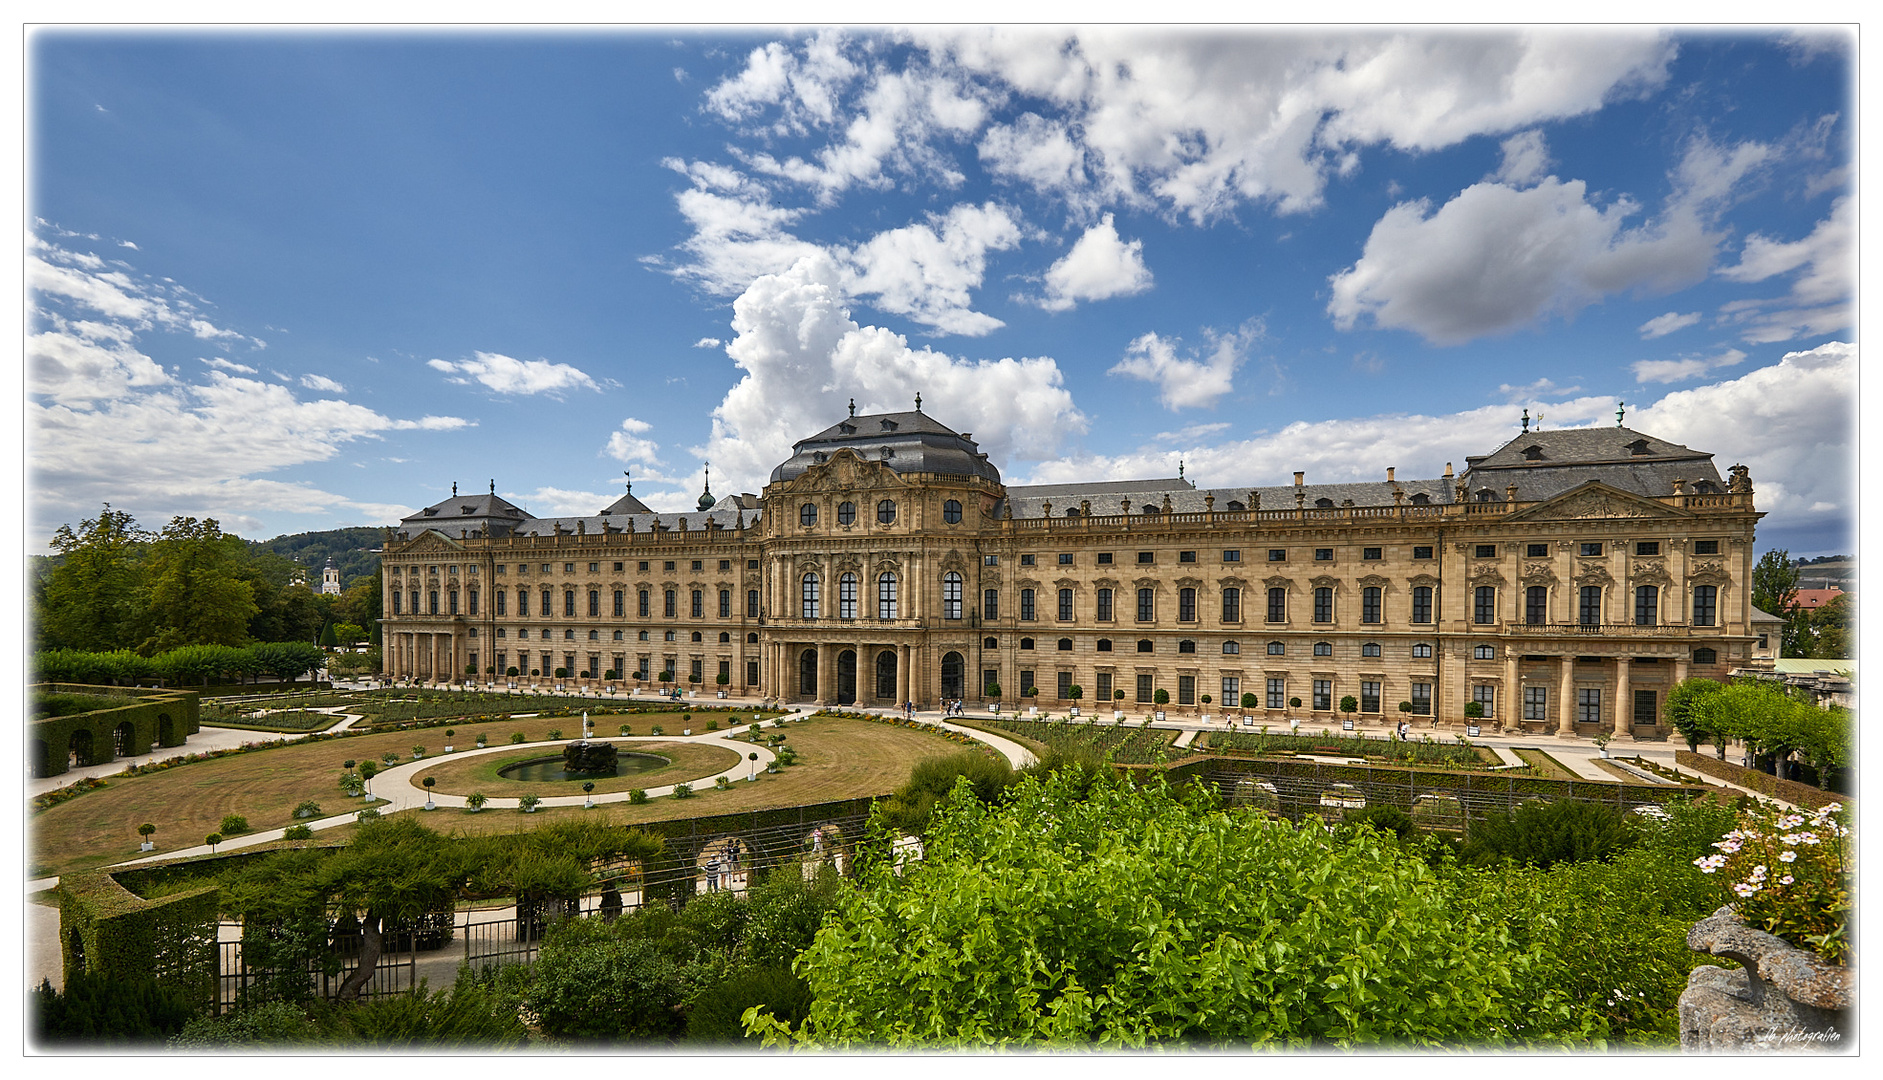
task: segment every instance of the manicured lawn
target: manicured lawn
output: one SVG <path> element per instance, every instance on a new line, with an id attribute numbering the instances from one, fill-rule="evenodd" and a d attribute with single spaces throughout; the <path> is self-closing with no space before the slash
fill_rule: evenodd
<path id="1" fill-rule="evenodd" d="M 137 777 L 112 779 L 107 785 L 30 818 L 29 877 L 61 874 L 138 857 L 138 823 L 155 823 L 158 853 L 199 845 L 227 813 L 242 813 L 256 831 L 293 824 L 292 809 L 305 799 L 319 802 L 325 814 L 343 813 L 361 804 L 344 796 L 337 783 L 345 759 L 375 759 L 390 749 L 409 761 L 413 743 L 427 744 L 431 756 L 442 759 L 443 729 L 373 734 L 244 754 Z M 535 816 L 488 809 L 474 816 L 454 809 L 426 814 L 427 823 L 440 830 L 513 831 L 520 823 L 551 819 L 556 814 L 602 814 L 624 823 L 790 806 L 887 793 L 906 781 L 916 761 L 959 752 L 960 746 L 935 736 L 896 726 L 822 717 L 782 728 L 801 763 L 753 783 L 741 781 L 724 793 L 705 785 L 692 800 L 658 799 L 642 806 L 614 805 L 594 810 L 540 810 Z M 514 730 L 535 742 L 557 727 L 572 739 L 580 719 L 545 718 L 459 726 L 454 740 L 461 749 L 471 747 L 477 732 L 487 732 L 492 745 L 504 744 Z M 654 722 L 678 732 L 679 715 L 633 717 L 634 731 L 645 734 Z M 596 722 L 599 733 L 611 734 L 619 723 Z"/>

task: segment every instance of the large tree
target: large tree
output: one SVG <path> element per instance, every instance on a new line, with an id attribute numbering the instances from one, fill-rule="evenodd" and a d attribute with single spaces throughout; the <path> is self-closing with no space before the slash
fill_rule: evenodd
<path id="1" fill-rule="evenodd" d="M 258 612 L 253 585 L 239 576 L 247 554 L 241 539 L 224 534 L 215 519 L 174 518 L 152 545 L 145 562 L 146 632 L 139 649 L 147 655 L 185 645 L 199 644 L 242 645 L 248 641 L 248 623 Z"/>
<path id="2" fill-rule="evenodd" d="M 1811 647 L 1809 654 L 1812 658 L 1835 659 L 1847 659 L 1852 657 L 1851 620 L 1850 597 L 1846 594 L 1837 597 L 1810 613 Z"/>
<path id="3" fill-rule="evenodd" d="M 1790 559 L 1787 549 L 1774 549 L 1766 552 L 1754 567 L 1752 587 L 1752 603 L 1757 608 L 1785 620 L 1781 635 L 1781 657 L 1801 657 L 1811 654 L 1810 625 L 1808 616 L 1797 604 L 1797 594 L 1800 572 Z"/>
<path id="4" fill-rule="evenodd" d="M 139 601 L 143 554 L 152 536 L 138 527 L 131 513 L 112 509 L 107 502 L 98 518 L 83 520 L 77 530 L 62 524 L 49 545 L 59 550 L 62 557 L 47 577 L 37 619 L 42 647 L 64 647 L 95 651 L 110 651 L 138 645 Z"/>

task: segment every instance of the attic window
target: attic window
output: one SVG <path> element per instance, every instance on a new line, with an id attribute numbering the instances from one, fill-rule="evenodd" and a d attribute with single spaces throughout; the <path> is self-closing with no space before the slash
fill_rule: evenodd
<path id="1" fill-rule="evenodd" d="M 1227 505 L 1228 512 L 1243 512 L 1246 508 L 1242 502 L 1234 500 L 1230 500 Z"/>
<path id="2" fill-rule="evenodd" d="M 823 452 L 814 452 L 813 457 L 815 463 L 820 464 L 824 463 L 826 460 L 826 454 Z"/>
<path id="3" fill-rule="evenodd" d="M 1495 495 L 1491 489 L 1479 489 L 1476 493 L 1476 501 L 1483 502 L 1491 502 L 1495 500 Z"/>
<path id="4" fill-rule="evenodd" d="M 880 420 L 882 431 L 894 431 L 898 429 L 898 425 L 894 421 L 887 419 Z"/>
<path id="5" fill-rule="evenodd" d="M 1544 456 L 1541 446 L 1533 445 L 1523 449 L 1523 454 L 1526 460 L 1536 461 L 1543 460 Z"/>
<path id="6" fill-rule="evenodd" d="M 470 516 L 474 511 L 474 507 L 467 505 L 462 505 L 460 508 L 460 512 L 461 516 Z"/>
<path id="7" fill-rule="evenodd" d="M 1142 508 L 1142 514 L 1154 516 L 1160 513 L 1159 507 L 1152 505 L 1147 505 Z"/>
<path id="8" fill-rule="evenodd" d="M 892 447 L 885 446 L 880 448 L 879 452 L 880 458 L 886 460 L 894 457 L 895 452 Z"/>
<path id="9" fill-rule="evenodd" d="M 1064 512 L 1064 517 L 1071 518 L 1079 516 L 1079 509 L 1075 507 L 1067 507 Z"/>
<path id="10" fill-rule="evenodd" d="M 1410 502 L 1414 505 L 1429 505 L 1431 501 L 1429 494 L 1425 493 L 1417 493 L 1410 497 Z"/>
<path id="11" fill-rule="evenodd" d="M 1335 504 L 1331 498 L 1323 497 L 1315 501 L 1316 508 L 1333 508 Z"/>
<path id="12" fill-rule="evenodd" d="M 839 430 L 844 434 L 854 434 L 856 430 L 855 426 L 846 422 L 839 425 Z"/>
<path id="13" fill-rule="evenodd" d="M 1715 491 L 1714 486 L 1708 481 L 1702 480 L 1697 482 L 1692 486 L 1692 491 L 1697 494 L 1709 494 Z"/>
<path id="14" fill-rule="evenodd" d="M 435 516 L 438 512 L 436 508 L 426 508 L 423 512 L 425 516 Z"/>
<path id="15" fill-rule="evenodd" d="M 1646 455 L 1652 452 L 1646 439 L 1639 439 L 1627 445 L 1631 455 Z"/>

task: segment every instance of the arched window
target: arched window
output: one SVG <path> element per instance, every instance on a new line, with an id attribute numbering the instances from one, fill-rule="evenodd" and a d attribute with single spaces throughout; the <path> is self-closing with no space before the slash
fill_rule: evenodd
<path id="1" fill-rule="evenodd" d="M 1067 507 L 1064 511 L 1063 516 L 1069 518 L 1074 518 L 1079 516 L 1079 510 L 1075 507 Z"/>
<path id="2" fill-rule="evenodd" d="M 800 517 L 801 525 L 806 526 L 811 526 L 815 524 L 817 517 L 817 509 L 815 505 L 811 503 L 804 503 L 800 509 Z"/>
<path id="3" fill-rule="evenodd" d="M 1717 663 L 1717 651 L 1711 648 L 1701 648 L 1694 651 L 1693 657 L 1696 664 L 1709 665 Z"/>
<path id="4" fill-rule="evenodd" d="M 1318 623 L 1327 623 L 1333 621 L 1333 589 L 1329 587 L 1317 587 L 1314 591 L 1314 621 Z"/>
<path id="5" fill-rule="evenodd" d="M 1411 504 L 1422 506 L 1429 505 L 1431 501 L 1429 494 L 1421 492 L 1413 495 L 1410 499 Z"/>
<path id="6" fill-rule="evenodd" d="M 1432 657 L 1433 653 L 1433 647 L 1428 643 L 1414 643 L 1411 648 L 1411 654 L 1414 659 L 1428 659 Z"/>
<path id="7" fill-rule="evenodd" d="M 991 650 L 996 650 L 998 647 L 998 639 L 995 637 L 988 637 L 984 639 L 983 645 L 984 649 Z"/>
<path id="8" fill-rule="evenodd" d="M 459 595 L 458 590 L 454 589 L 447 590 L 448 606 L 448 614 L 455 615 L 459 613 Z"/>
<path id="9" fill-rule="evenodd" d="M 1285 643 L 1281 641 L 1271 641 L 1267 644 L 1266 651 L 1267 655 L 1285 655 L 1286 649 Z"/>
<path id="10" fill-rule="evenodd" d="M 644 618 L 650 615 L 650 590 L 642 589 L 637 591 L 637 616 Z M 526 601 L 528 593 L 519 592 L 520 603 Z M 528 614 L 525 610 L 520 614 Z"/>
<path id="11" fill-rule="evenodd" d="M 1137 589 L 1137 621 L 1145 622 L 1154 621 L 1154 602 L 1155 590 L 1149 587 Z"/>
<path id="12" fill-rule="evenodd" d="M 879 502 L 877 509 L 877 516 L 879 523 L 886 525 L 891 524 L 896 520 L 896 507 L 894 501 L 885 499 Z"/>
<path id="13" fill-rule="evenodd" d="M 801 614 L 803 618 L 810 619 L 818 618 L 820 613 L 819 577 L 815 572 L 804 575 L 801 584 Z M 814 652 L 806 652 L 813 658 L 811 663 L 815 663 Z M 811 692 L 815 692 L 814 679 L 813 686 Z"/>
<path id="14" fill-rule="evenodd" d="M 962 516 L 962 507 L 959 501 L 953 499 L 944 501 L 943 512 L 943 518 L 946 523 L 953 524 L 960 523 Z"/>
<path id="15" fill-rule="evenodd" d="M 1109 652 L 1113 651 L 1111 638 L 1100 638 L 1096 643 L 1096 651 L 1101 652 Z"/>
<path id="16" fill-rule="evenodd" d="M 730 643 L 731 640 L 729 632 L 721 632 L 719 635 L 719 643 Z"/>
<path id="17" fill-rule="evenodd" d="M 1333 508 L 1335 504 L 1331 498 L 1322 497 L 1315 500 L 1315 504 L 1316 508 L 1326 509 Z"/>
<path id="18" fill-rule="evenodd" d="M 960 574 L 950 570 L 943 577 L 943 592 L 942 596 L 943 618 L 947 620 L 959 620 L 962 616 L 962 598 L 963 580 Z"/>
<path id="19" fill-rule="evenodd" d="M 1073 640 L 1069 638 L 1058 639 L 1057 646 L 1058 651 L 1073 651 Z"/>
<path id="20" fill-rule="evenodd" d="M 800 696 L 812 696 L 817 693 L 818 671 L 817 653 L 815 649 L 805 649 L 799 656 Z M 806 580 L 814 580 L 816 575 L 809 575 Z"/>
<path id="21" fill-rule="evenodd" d="M 1178 647 L 1179 654 L 1192 654 L 1196 653 L 1196 641 L 1188 639 L 1179 640 Z"/>
<path id="22" fill-rule="evenodd" d="M 1332 646 L 1330 642 L 1315 642 L 1312 648 L 1313 655 L 1319 657 L 1332 655 Z"/>
<path id="23" fill-rule="evenodd" d="M 429 606 L 428 610 L 429 614 L 436 615 L 439 611 L 439 594 L 437 590 L 429 590 L 428 596 Z"/>
<path id="24" fill-rule="evenodd" d="M 693 643 L 700 643 L 703 641 L 701 632 L 697 631 L 691 632 L 690 641 Z"/>
<path id="25" fill-rule="evenodd" d="M 1137 652 L 1142 653 L 1152 653 L 1154 650 L 1154 644 L 1152 640 L 1148 639 L 1142 639 L 1137 642 Z"/>
<path id="26" fill-rule="evenodd" d="M 757 634 L 754 632 L 752 633 L 748 633 L 746 637 L 746 642 L 752 644 L 757 644 L 759 639 Z"/>
<path id="27" fill-rule="evenodd" d="M 839 525 L 848 526 L 854 523 L 856 516 L 855 504 L 850 501 L 843 501 L 837 509 L 837 518 Z"/>
<path id="28" fill-rule="evenodd" d="M 1230 500 L 1227 504 L 1227 510 L 1230 512 L 1242 512 L 1246 510 L 1245 504 L 1236 500 Z"/>
<path id="29" fill-rule="evenodd" d="M 889 620 L 898 618 L 898 588 L 897 575 L 892 572 L 885 572 L 878 577 L 878 619 Z"/>
<path id="30" fill-rule="evenodd" d="M 1149 516 L 1154 516 L 1160 513 L 1159 507 L 1152 505 L 1147 505 L 1142 507 L 1141 514 Z"/>
<path id="31" fill-rule="evenodd" d="M 842 619 L 856 619 L 857 601 L 857 574 L 846 572 L 839 577 L 839 606 L 838 617 Z"/>
<path id="32" fill-rule="evenodd" d="M 1381 650 L 1381 646 L 1375 642 L 1365 642 L 1361 648 L 1361 655 L 1364 657 L 1379 657 L 1382 655 Z"/>

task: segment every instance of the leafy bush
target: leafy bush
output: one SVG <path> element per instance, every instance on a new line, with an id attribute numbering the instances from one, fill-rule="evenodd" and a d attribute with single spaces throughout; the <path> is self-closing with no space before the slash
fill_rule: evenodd
<path id="1" fill-rule="evenodd" d="M 916 763 L 909 780 L 882 804 L 883 820 L 900 832 L 921 834 L 926 829 L 934 806 L 949 795 L 959 780 L 965 780 L 975 799 L 985 804 L 993 804 L 1016 777 L 1007 761 L 979 751 L 967 751 L 947 756 L 926 758 Z"/>
<path id="2" fill-rule="evenodd" d="M 522 732 L 513 732 L 509 737 L 510 744 L 521 744 L 525 742 L 525 738 Z"/>
<path id="3" fill-rule="evenodd" d="M 563 919 L 552 925 L 547 932 L 524 1004 L 536 1016 L 545 1035 L 575 1041 L 673 1039 L 684 1030 L 683 1006 L 718 969 L 705 972 L 669 957 L 655 941 L 638 935 L 638 920 Z"/>
<path id="4" fill-rule="evenodd" d="M 298 819 L 319 817 L 322 812 L 321 805 L 312 800 L 306 800 L 297 805 L 292 812 L 293 818 Z"/>
<path id="5" fill-rule="evenodd" d="M 303 824 L 291 826 L 284 830 L 283 839 L 288 840 L 303 840 L 312 838 L 313 832 L 310 826 Z"/>
<path id="6" fill-rule="evenodd" d="M 541 796 L 533 793 L 529 793 L 520 797 L 519 802 L 519 812 L 524 813 L 531 813 L 541 802 Z"/>
<path id="7" fill-rule="evenodd" d="M 686 1042 L 726 1046 L 743 1042 L 757 1043 L 757 1038 L 746 1035 L 741 1019 L 747 1008 L 763 1005 L 773 1017 L 792 1025 L 800 1024 L 809 1014 L 812 1002 L 809 984 L 792 972 L 788 964 L 740 969 L 710 987 L 693 1002 L 687 1017 Z"/>
<path id="8" fill-rule="evenodd" d="M 1530 801 L 1519 805 L 1513 813 L 1484 815 L 1473 822 L 1461 857 L 1473 865 L 1492 865 L 1506 858 L 1545 869 L 1560 863 L 1608 860 L 1637 843 L 1636 827 L 1629 814 L 1614 806 L 1564 798 L 1554 802 Z"/>
<path id="9" fill-rule="evenodd" d="M 218 830 L 224 837 L 242 834 L 250 831 L 250 826 L 245 816 L 230 813 L 221 819 Z"/>
<path id="10" fill-rule="evenodd" d="M 29 995 L 30 1019 L 36 1039 L 46 1044 L 131 1045 L 156 1043 L 183 1030 L 193 1011 L 185 997 L 150 980 L 79 971 L 74 972 L 62 990 L 55 990 L 47 979 Z"/>
<path id="11" fill-rule="evenodd" d="M 691 785 L 687 783 L 678 783 L 673 786 L 672 796 L 676 799 L 684 799 L 693 797 L 693 793 Z"/>
<path id="12" fill-rule="evenodd" d="M 563 738 L 563 733 L 561 728 L 552 728 L 546 733 L 546 738 L 550 740 L 558 740 Z"/>
<path id="13" fill-rule="evenodd" d="M 646 803 L 648 800 L 647 792 L 643 789 L 635 788 L 628 791 L 628 800 L 631 805 L 638 805 Z"/>
<path id="14" fill-rule="evenodd" d="M 1370 826 L 1382 835 L 1389 835 L 1403 841 L 1412 839 L 1418 835 L 1418 827 L 1410 815 L 1394 806 L 1381 804 L 1342 814 L 1341 824 L 1349 827 Z"/>

